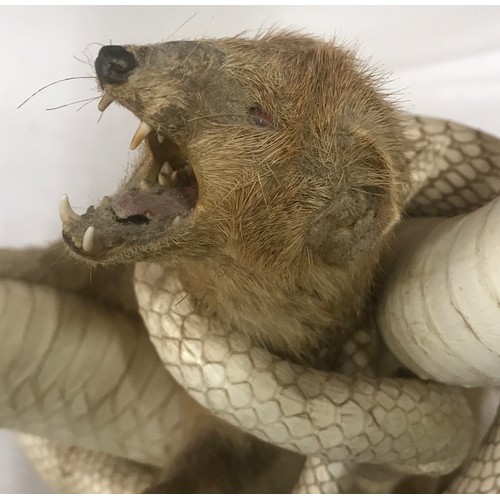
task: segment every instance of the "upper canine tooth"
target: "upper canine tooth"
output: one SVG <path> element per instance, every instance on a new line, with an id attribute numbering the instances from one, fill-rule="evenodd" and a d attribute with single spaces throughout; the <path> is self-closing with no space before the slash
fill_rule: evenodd
<path id="1" fill-rule="evenodd" d="M 71 207 L 68 196 L 64 194 L 60 202 L 59 209 L 60 218 L 63 224 L 68 222 L 72 220 L 76 221 L 82 219 L 79 215 L 75 213 Z"/>
<path id="2" fill-rule="evenodd" d="M 163 135 L 157 134 L 157 139 L 160 144 L 164 142 L 165 138 Z"/>
<path id="3" fill-rule="evenodd" d="M 93 226 L 89 226 L 86 230 L 83 237 L 82 248 L 85 253 L 90 254 L 97 252 L 101 247 L 99 239 L 97 235 Z"/>
<path id="4" fill-rule="evenodd" d="M 101 98 L 98 104 L 98 110 L 102 112 L 104 112 L 108 106 L 114 102 L 114 99 L 109 96 L 110 95 L 104 94 Z"/>
<path id="5" fill-rule="evenodd" d="M 130 145 L 130 149 L 135 150 L 140 144 L 147 135 L 153 131 L 152 127 L 145 122 L 141 121 L 131 141 Z"/>

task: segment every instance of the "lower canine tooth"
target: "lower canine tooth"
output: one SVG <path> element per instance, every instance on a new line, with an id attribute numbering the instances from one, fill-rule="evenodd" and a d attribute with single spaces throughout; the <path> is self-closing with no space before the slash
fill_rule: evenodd
<path id="1" fill-rule="evenodd" d="M 179 224 L 180 220 L 180 216 L 176 216 L 172 222 L 172 226 L 175 226 Z"/>
<path id="2" fill-rule="evenodd" d="M 90 254 L 94 253 L 99 250 L 100 244 L 94 228 L 93 226 L 89 226 L 86 230 L 83 237 L 82 248 L 85 253 Z"/>
<path id="3" fill-rule="evenodd" d="M 142 121 L 141 121 L 132 139 L 130 144 L 130 148 L 131 150 L 135 150 L 140 144 L 147 135 L 153 131 L 152 127 L 146 123 Z"/>
<path id="4" fill-rule="evenodd" d="M 100 100 L 98 104 L 98 110 L 102 112 L 104 112 L 108 106 L 114 102 L 114 99 L 109 96 L 110 95 L 104 94 Z"/>
<path id="5" fill-rule="evenodd" d="M 60 218 L 63 224 L 68 222 L 72 220 L 75 221 L 80 220 L 81 217 L 72 210 L 68 197 L 65 193 L 62 198 L 60 202 L 59 209 Z"/>
<path id="6" fill-rule="evenodd" d="M 139 187 L 140 191 L 145 192 L 149 191 L 150 189 L 150 187 L 148 183 L 145 179 L 142 179 L 139 184 Z"/>

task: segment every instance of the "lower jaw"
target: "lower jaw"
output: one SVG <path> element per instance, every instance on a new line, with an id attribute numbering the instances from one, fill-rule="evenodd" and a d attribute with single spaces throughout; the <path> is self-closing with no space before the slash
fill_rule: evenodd
<path id="1" fill-rule="evenodd" d="M 63 224 L 63 238 L 70 248 L 81 257 L 96 261 L 106 260 L 119 250 L 121 254 L 134 254 L 134 249 L 153 245 L 158 241 L 174 237 L 194 208 L 198 190 L 194 186 L 193 190 L 189 188 L 183 193 L 173 188 L 158 188 L 143 192 L 135 188 L 124 190 L 112 198 L 105 198 L 98 207 L 90 206 L 84 215 L 79 216 L 73 212 L 66 196 L 61 202 L 60 213 Z"/>

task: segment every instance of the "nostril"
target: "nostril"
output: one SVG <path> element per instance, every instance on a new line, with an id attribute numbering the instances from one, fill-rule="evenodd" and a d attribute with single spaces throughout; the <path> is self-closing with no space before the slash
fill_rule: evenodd
<path id="1" fill-rule="evenodd" d="M 102 47 L 95 62 L 96 73 L 101 85 L 110 84 L 122 83 L 126 81 L 133 70 L 137 66 L 137 62 L 133 54 L 128 51 L 123 47 L 118 45 L 111 45 Z"/>

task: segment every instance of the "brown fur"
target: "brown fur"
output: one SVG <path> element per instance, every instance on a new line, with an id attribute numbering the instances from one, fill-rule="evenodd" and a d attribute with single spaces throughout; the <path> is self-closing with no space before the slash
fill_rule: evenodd
<path id="1" fill-rule="evenodd" d="M 398 113 L 379 88 L 379 83 L 351 53 L 331 43 L 289 33 L 272 34 L 253 41 L 240 38 L 126 47 L 139 63 L 124 84 L 103 84 L 103 91 L 166 137 L 167 150 L 151 135 L 139 167 L 114 198 L 136 188 L 142 177 L 154 182 L 162 162 L 167 159 L 173 164 L 187 160 L 195 172 L 199 193 L 196 206 L 175 229 L 152 224 L 128 230 L 129 237 L 120 235 L 121 228 L 109 223 L 108 202 L 87 214 L 81 222 L 64 225 L 66 238 L 77 253 L 94 262 L 109 264 L 145 260 L 159 262 L 177 272 L 202 313 L 217 315 L 225 328 L 235 328 L 282 355 L 312 366 L 332 368 L 341 343 L 365 318 L 368 295 L 380 253 L 401 212 L 401 193 L 406 182 L 406 166 L 403 156 L 402 127 Z M 76 243 L 90 221 L 103 236 L 108 231 L 111 243 L 94 255 L 84 255 Z"/>

